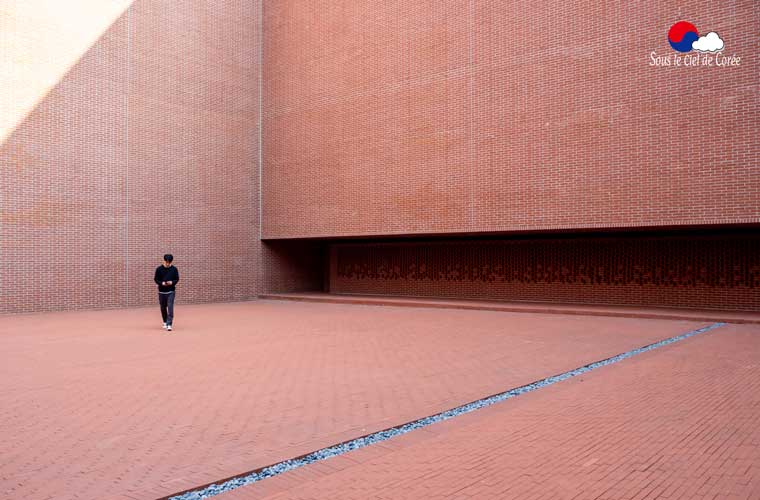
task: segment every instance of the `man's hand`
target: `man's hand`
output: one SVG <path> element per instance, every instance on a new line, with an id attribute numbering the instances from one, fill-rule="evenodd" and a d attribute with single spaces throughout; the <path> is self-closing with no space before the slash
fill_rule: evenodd
<path id="1" fill-rule="evenodd" d="M 167 281 L 166 284 L 167 286 L 171 286 L 172 285 L 172 281 Z"/>
<path id="2" fill-rule="evenodd" d="M 162 286 L 166 286 L 167 282 L 163 281 L 161 284 Z"/>

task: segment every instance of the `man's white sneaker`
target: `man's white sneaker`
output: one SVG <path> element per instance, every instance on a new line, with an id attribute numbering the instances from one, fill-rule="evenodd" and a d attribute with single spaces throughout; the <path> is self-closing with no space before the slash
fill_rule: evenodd
<path id="1" fill-rule="evenodd" d="M 167 325 L 166 329 L 168 330 L 166 331 L 172 331 L 172 327 L 171 325 Z"/>
<path id="2" fill-rule="evenodd" d="M 163 323 L 163 328 L 166 329 L 167 329 L 168 325 L 167 323 Z"/>

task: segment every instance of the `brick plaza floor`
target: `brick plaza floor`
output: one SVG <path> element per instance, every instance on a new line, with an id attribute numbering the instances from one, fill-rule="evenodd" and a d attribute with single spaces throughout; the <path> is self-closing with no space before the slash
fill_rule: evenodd
<path id="1" fill-rule="evenodd" d="M 760 499 L 760 341 L 757 329 L 733 326 L 651 352 L 500 404 L 369 447 L 217 496 L 221 500 L 284 499 L 414 499 L 425 498 L 488 499 L 717 499 Z"/>
<path id="2" fill-rule="evenodd" d="M 0 499 L 152 499 L 182 491 L 414 419 L 704 326 L 705 322 L 266 301 L 178 307 L 175 332 L 163 332 L 157 308 L 0 317 L 0 449 Z M 665 498 L 728 498 L 714 493 L 737 494 L 736 498 L 758 498 L 760 434 L 755 430 L 760 414 L 760 325 L 729 325 L 465 416 L 242 488 L 217 498 L 403 498 L 490 498 L 645 498 L 644 493 Z"/>

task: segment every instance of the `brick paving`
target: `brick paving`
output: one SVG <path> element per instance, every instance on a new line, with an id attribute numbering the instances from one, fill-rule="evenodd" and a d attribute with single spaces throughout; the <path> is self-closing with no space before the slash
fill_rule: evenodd
<path id="1" fill-rule="evenodd" d="M 219 500 L 340 498 L 345 499 L 491 498 L 508 499 L 760 499 L 760 364 L 760 326 L 728 325 L 705 335 L 697 336 L 455 419 L 218 496 Z"/>
<path id="2" fill-rule="evenodd" d="M 161 329 L 158 308 L 9 316 L 0 317 L 0 449 L 0 498 L 26 499 L 73 498 L 143 499 L 160 497 L 224 478 L 429 414 L 706 325 L 702 322 L 527 314 L 486 311 L 426 309 L 266 301 L 178 307 L 175 333 L 167 334 Z"/>

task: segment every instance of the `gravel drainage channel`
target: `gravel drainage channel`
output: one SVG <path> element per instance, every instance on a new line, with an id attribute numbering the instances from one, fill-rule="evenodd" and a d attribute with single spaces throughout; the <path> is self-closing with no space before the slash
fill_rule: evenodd
<path id="1" fill-rule="evenodd" d="M 402 435 L 417 429 L 450 419 L 562 381 L 652 350 L 707 332 L 725 325 L 725 323 L 718 322 L 711 325 L 641 347 L 556 375 L 491 396 L 398 426 L 379 431 L 371 434 L 321 449 L 300 457 L 290 459 L 245 473 L 223 481 L 165 498 L 172 500 L 201 500 L 278 475 L 303 466 L 339 455 Z"/>

